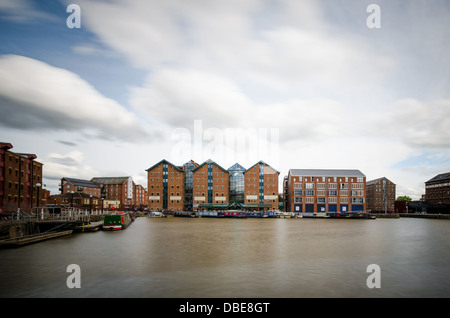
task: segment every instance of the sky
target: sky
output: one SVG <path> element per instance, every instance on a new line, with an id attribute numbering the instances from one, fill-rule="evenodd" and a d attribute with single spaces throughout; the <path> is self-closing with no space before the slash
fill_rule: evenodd
<path id="1" fill-rule="evenodd" d="M 146 170 L 164 158 L 178 166 L 190 160 L 202 163 L 210 158 L 226 169 L 237 162 L 247 169 L 262 159 L 280 172 L 280 185 L 290 169 L 359 169 L 369 180 L 386 177 L 397 185 L 397 194 L 419 199 L 424 192 L 424 182 L 441 173 L 450 171 L 450 5 L 446 0 L 384 1 L 338 0 L 334 1 L 282 0 L 165 0 L 157 1 L 93 0 L 45 1 L 19 0 L 0 0 L 0 141 L 12 143 L 14 152 L 34 153 L 43 164 L 43 182 L 52 193 L 57 193 L 61 177 L 84 178 L 131 175 L 136 183 L 147 187 Z"/>

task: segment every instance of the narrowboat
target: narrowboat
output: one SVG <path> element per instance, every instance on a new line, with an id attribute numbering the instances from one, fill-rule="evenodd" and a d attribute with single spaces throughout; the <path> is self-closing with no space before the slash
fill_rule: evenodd
<path id="1" fill-rule="evenodd" d="M 116 213 L 108 215 L 105 216 L 102 228 L 107 231 L 120 230 L 122 230 L 129 226 L 133 220 L 132 215 L 131 217 L 130 213 L 126 213 L 120 212 L 122 213 Z"/>
<path id="2" fill-rule="evenodd" d="M 216 218 L 223 217 L 223 216 L 222 212 L 214 211 L 199 211 L 195 213 L 197 217 Z"/>
<path id="3" fill-rule="evenodd" d="M 191 217 L 195 218 L 196 216 L 195 212 L 183 211 L 178 211 L 174 213 L 174 216 L 177 217 Z"/>
<path id="4" fill-rule="evenodd" d="M 247 218 L 247 214 L 245 212 L 239 211 L 225 211 L 227 212 L 223 212 L 223 217 L 228 218 Z"/>
<path id="5" fill-rule="evenodd" d="M 367 213 L 363 212 L 332 212 L 327 214 L 329 218 L 346 219 L 373 219 L 377 218 L 375 216 L 371 216 Z"/>
<path id="6" fill-rule="evenodd" d="M 162 212 L 156 211 L 152 211 L 148 213 L 148 217 L 154 218 L 165 217 L 165 216 Z"/>
<path id="7" fill-rule="evenodd" d="M 252 218 L 263 218 L 265 216 L 264 212 L 260 211 L 248 211 L 250 212 L 246 212 L 247 216 L 247 217 Z"/>

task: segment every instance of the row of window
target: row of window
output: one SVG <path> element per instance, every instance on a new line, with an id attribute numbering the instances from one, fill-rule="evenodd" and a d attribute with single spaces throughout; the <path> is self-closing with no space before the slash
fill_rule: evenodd
<path id="1" fill-rule="evenodd" d="M 313 188 L 322 189 L 326 189 L 326 183 L 305 183 L 303 187 L 303 184 L 304 183 L 294 183 L 294 189 L 301 189 L 305 188 L 306 189 L 315 189 Z M 352 183 L 351 186 L 352 189 L 364 189 L 364 183 Z M 328 189 L 338 189 L 338 183 L 328 183 Z M 350 184 L 346 183 L 339 183 L 339 189 L 348 189 Z"/>
<path id="2" fill-rule="evenodd" d="M 316 197 L 318 198 L 310 197 L 304 197 L 306 198 L 300 197 L 294 197 L 294 203 L 326 203 L 327 201 L 327 197 Z M 351 198 L 351 203 L 364 203 L 364 198 Z M 349 198 L 347 197 L 340 197 L 339 202 L 342 203 L 349 203 Z M 328 197 L 328 203 L 337 203 L 337 197 Z"/>
<path id="3" fill-rule="evenodd" d="M 314 196 L 316 190 L 294 190 L 294 196 L 304 196 L 302 195 L 309 196 Z M 317 190 L 317 196 L 325 196 L 328 194 L 328 196 L 337 196 L 338 194 L 338 190 L 328 190 L 328 192 L 326 190 Z M 351 192 L 351 196 L 364 196 L 364 190 L 352 190 Z M 347 196 L 349 195 L 349 191 L 347 190 L 340 190 L 339 193 L 340 196 Z"/>
<path id="4" fill-rule="evenodd" d="M 364 182 L 364 177 L 308 177 L 298 176 L 300 177 L 295 177 L 294 176 L 293 181 L 302 181 L 321 182 L 336 182 L 340 181 L 351 182 Z"/>

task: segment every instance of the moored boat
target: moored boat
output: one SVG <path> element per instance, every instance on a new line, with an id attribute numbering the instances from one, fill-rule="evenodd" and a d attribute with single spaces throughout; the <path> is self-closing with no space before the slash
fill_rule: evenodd
<path id="1" fill-rule="evenodd" d="M 365 212 L 330 212 L 326 214 L 329 218 L 340 219 L 374 219 L 377 217 L 371 216 Z"/>
<path id="2" fill-rule="evenodd" d="M 174 213 L 174 216 L 177 217 L 196 217 L 196 216 L 195 212 L 185 211 L 178 211 Z"/>
<path id="3" fill-rule="evenodd" d="M 199 211 L 195 213 L 197 217 L 216 218 L 223 217 L 223 216 L 222 212 L 214 211 Z"/>
<path id="4" fill-rule="evenodd" d="M 130 225 L 133 220 L 132 216 L 128 213 L 123 212 L 113 213 L 115 214 L 106 215 L 104 218 L 103 227 L 102 225 L 103 230 L 107 231 L 122 230 L 126 228 Z"/>
<path id="5" fill-rule="evenodd" d="M 165 217 L 165 216 L 162 212 L 156 211 L 152 211 L 148 213 L 148 217 L 154 218 Z"/>
<path id="6" fill-rule="evenodd" d="M 245 212 L 239 211 L 225 211 L 227 212 L 222 212 L 223 217 L 228 218 L 247 218 L 247 214 Z"/>

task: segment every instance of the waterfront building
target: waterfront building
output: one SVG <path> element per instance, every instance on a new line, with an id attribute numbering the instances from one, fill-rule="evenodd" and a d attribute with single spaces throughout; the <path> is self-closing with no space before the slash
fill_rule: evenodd
<path id="1" fill-rule="evenodd" d="M 142 185 L 138 184 L 136 186 L 135 184 L 134 198 L 133 203 L 134 201 L 134 208 L 136 208 L 138 210 L 143 210 L 146 206 L 147 208 L 147 189 L 145 189 Z"/>
<path id="2" fill-rule="evenodd" d="M 284 180 L 285 188 L 286 211 L 298 213 L 335 212 L 345 212 L 349 211 L 356 212 L 366 212 L 366 177 L 361 171 L 357 170 L 325 169 L 290 169 L 287 178 Z"/>
<path id="3" fill-rule="evenodd" d="M 125 177 L 95 177 L 91 179 L 92 182 L 105 189 L 105 199 L 115 200 L 119 200 L 121 203 L 120 209 L 128 210 L 133 208 L 134 204 L 134 200 L 135 184 L 131 176 L 127 176 Z"/>
<path id="4" fill-rule="evenodd" d="M 97 197 L 101 197 L 101 187 L 97 184 L 90 180 L 85 180 L 65 177 L 61 179 L 61 189 L 60 187 L 61 194 L 68 193 L 73 193 L 80 192 Z"/>
<path id="5" fill-rule="evenodd" d="M 239 164 L 237 162 L 227 170 L 230 174 L 230 192 L 229 197 L 230 195 L 229 202 L 244 203 L 245 187 L 245 181 L 244 172 L 247 170 Z"/>
<path id="6" fill-rule="evenodd" d="M 225 169 L 210 159 L 193 169 L 193 210 L 216 209 L 228 205 L 229 201 L 230 177 L 230 173 Z"/>
<path id="7" fill-rule="evenodd" d="M 189 160 L 191 161 L 184 163 L 183 168 L 185 176 L 185 184 L 184 205 L 184 210 L 187 211 L 192 211 L 193 207 L 193 170 L 200 165 L 192 160 Z"/>
<path id="8" fill-rule="evenodd" d="M 279 209 L 279 203 L 278 182 L 279 172 L 263 161 L 259 161 L 244 172 L 244 181 L 245 193 L 244 204 L 255 207 L 260 210 Z"/>
<path id="9" fill-rule="evenodd" d="M 43 164 L 35 160 L 38 157 L 34 154 L 22 153 L 15 153 L 11 151 L 13 144 L 6 142 L 0 142 L 0 212 L 12 212 L 20 209 L 31 212 L 32 208 L 42 205 L 41 199 L 42 197 L 42 182 Z"/>
<path id="10" fill-rule="evenodd" d="M 425 199 L 427 203 L 434 205 L 450 205 L 450 171 L 445 173 L 439 174 L 429 180 L 425 182 Z"/>
<path id="11" fill-rule="evenodd" d="M 384 177 L 372 180 L 366 182 L 366 210 L 373 212 L 394 212 L 395 210 L 396 188 L 396 184 Z"/>
<path id="12" fill-rule="evenodd" d="M 185 174 L 183 169 L 175 165 L 164 159 L 147 169 L 148 183 L 147 189 L 148 195 L 147 205 L 149 210 L 162 211 L 183 211 L 184 207 L 185 183 Z"/>

